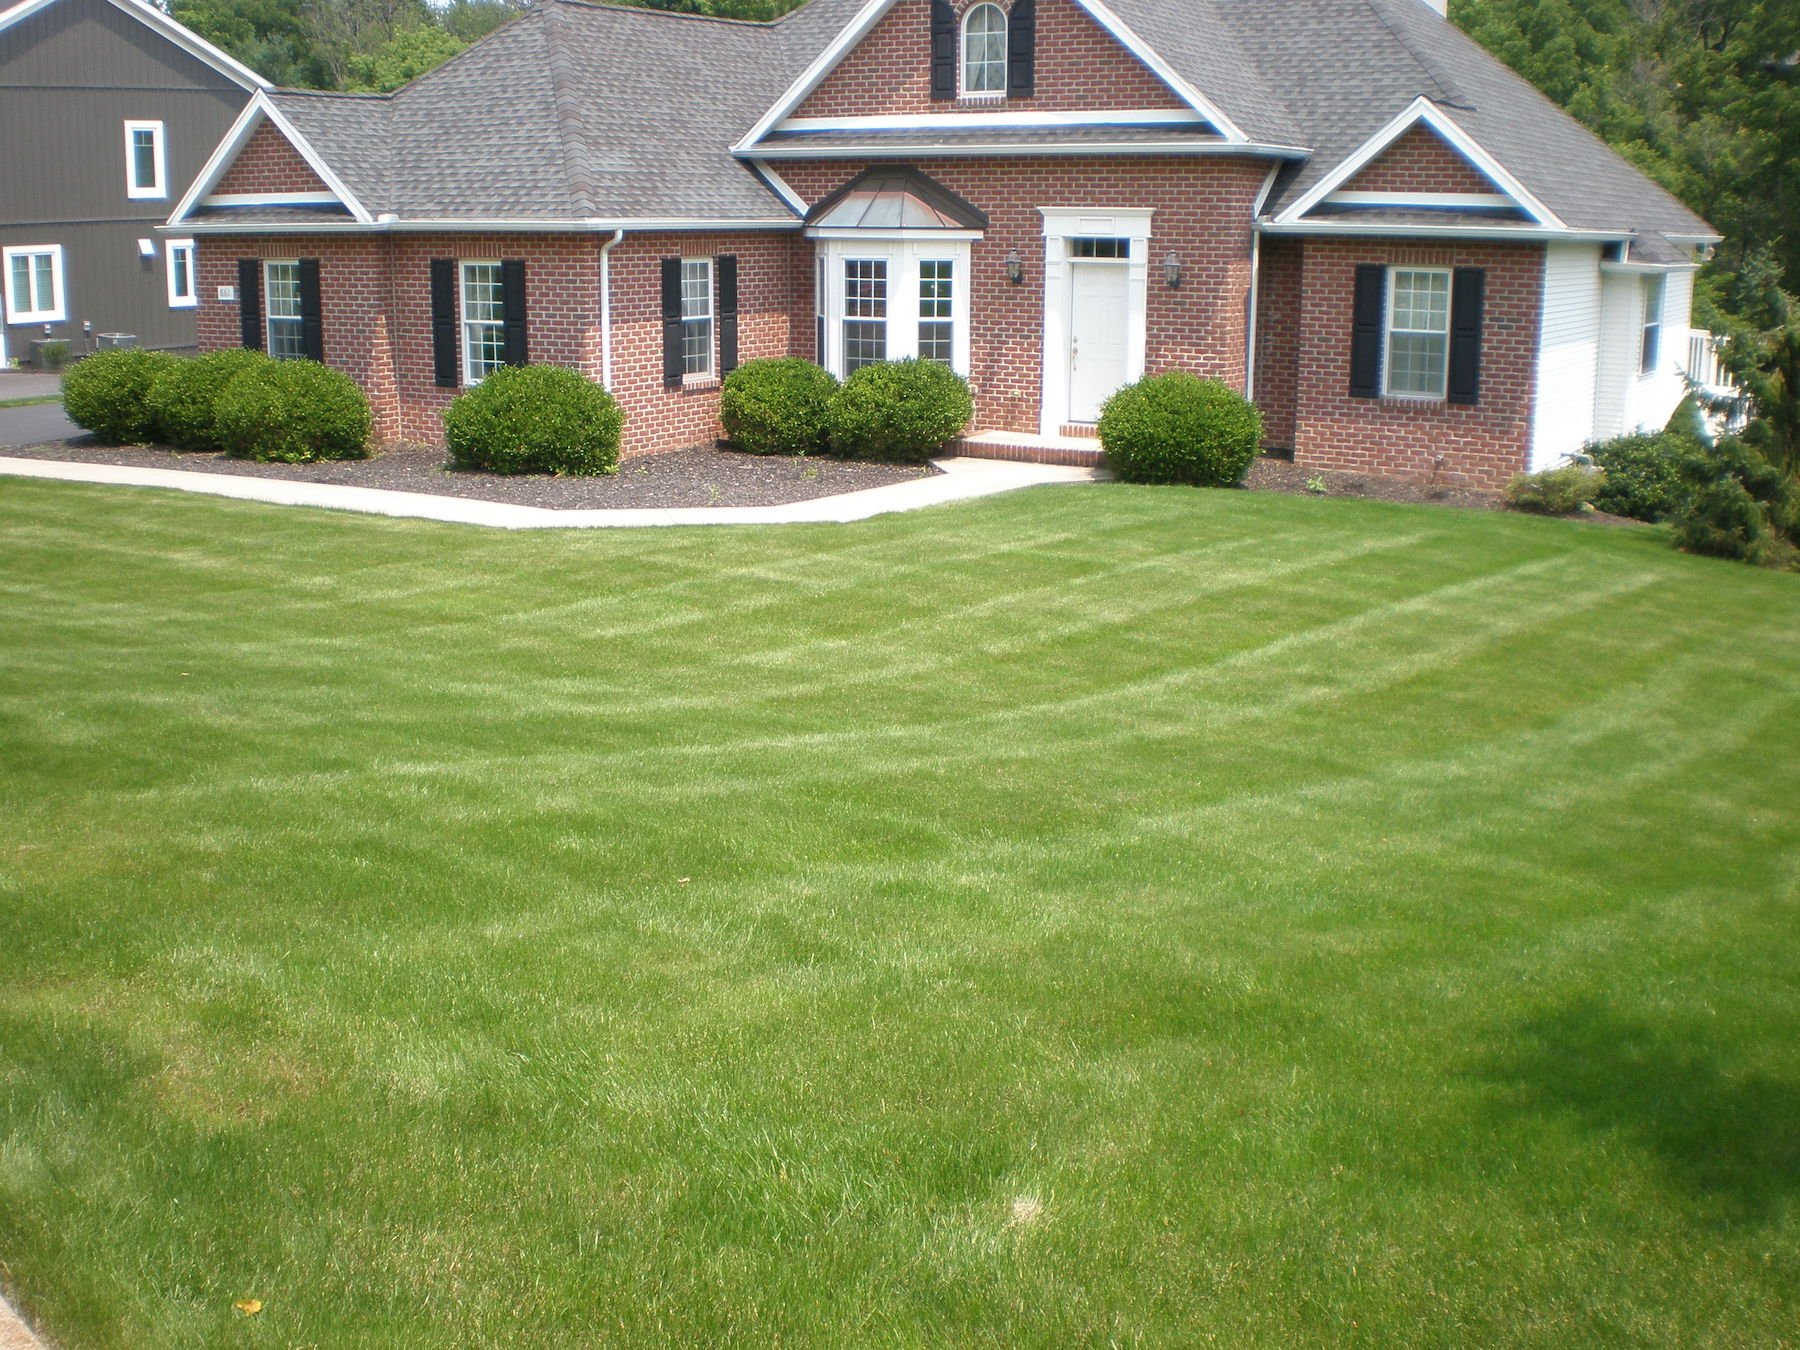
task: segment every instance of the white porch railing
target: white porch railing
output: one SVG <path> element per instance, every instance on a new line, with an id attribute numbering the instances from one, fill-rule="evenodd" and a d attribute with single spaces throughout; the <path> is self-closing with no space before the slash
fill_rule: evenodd
<path id="1" fill-rule="evenodd" d="M 1684 373 L 1704 405 L 1706 416 L 1715 433 L 1730 434 L 1741 431 L 1748 419 L 1748 401 L 1721 363 L 1720 354 L 1729 338 L 1702 330 L 1691 330 L 1689 337 L 1687 359 L 1684 365 Z"/>

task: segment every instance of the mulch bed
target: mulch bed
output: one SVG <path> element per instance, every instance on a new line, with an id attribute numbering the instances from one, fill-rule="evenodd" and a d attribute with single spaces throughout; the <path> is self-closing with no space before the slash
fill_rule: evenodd
<path id="1" fill-rule="evenodd" d="M 603 477 L 505 476 L 449 469 L 442 449 L 415 445 L 398 445 L 368 460 L 295 465 L 258 463 L 215 454 L 104 445 L 85 435 L 3 453 L 20 457 L 219 473 L 460 497 L 552 509 L 660 508 L 781 505 L 915 480 L 938 472 L 929 466 L 875 464 L 823 458 L 768 457 L 697 447 L 622 460 L 618 474 Z"/>
<path id="2" fill-rule="evenodd" d="M 1347 472 L 1302 468 L 1284 459 L 1265 456 L 1254 460 L 1244 479 L 1244 486 L 1251 490 L 1297 494 L 1348 497 L 1483 510 L 1511 510 L 1504 493 L 1500 491 Z M 1570 518 L 1607 526 L 1640 526 L 1642 522 L 1595 510 Z M 1322 483 L 1325 490 L 1322 494 L 1308 483 Z"/>

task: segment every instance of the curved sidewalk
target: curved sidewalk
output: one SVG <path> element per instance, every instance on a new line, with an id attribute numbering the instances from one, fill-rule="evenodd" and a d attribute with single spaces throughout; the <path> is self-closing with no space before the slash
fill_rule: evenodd
<path id="1" fill-rule="evenodd" d="M 0 474 L 62 481 L 164 488 L 281 505 L 297 505 L 510 529 L 651 527 L 655 526 L 844 523 L 1042 484 L 1094 481 L 1095 470 L 967 458 L 934 461 L 942 472 L 929 478 L 776 506 L 555 510 L 457 497 L 204 472 L 0 457 Z"/>

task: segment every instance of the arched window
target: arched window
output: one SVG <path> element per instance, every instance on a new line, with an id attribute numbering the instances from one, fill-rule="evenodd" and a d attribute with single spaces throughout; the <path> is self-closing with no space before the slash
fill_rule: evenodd
<path id="1" fill-rule="evenodd" d="M 966 95 L 1004 95 L 1007 87 L 1007 17 L 1000 7 L 993 3 L 980 3 L 970 9 L 963 21 L 962 93 Z"/>

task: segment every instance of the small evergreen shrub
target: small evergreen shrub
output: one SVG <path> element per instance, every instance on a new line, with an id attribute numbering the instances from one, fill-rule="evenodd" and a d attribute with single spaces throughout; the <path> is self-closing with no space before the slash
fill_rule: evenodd
<path id="1" fill-rule="evenodd" d="M 727 438 L 741 450 L 757 454 L 806 455 L 826 448 L 827 420 L 831 400 L 839 385 L 835 377 L 816 364 L 800 358 L 772 358 L 748 361 L 724 377 L 719 415 Z"/>
<path id="2" fill-rule="evenodd" d="M 1682 470 L 1690 493 L 1674 520 L 1674 544 L 1685 551 L 1761 564 L 1784 563 L 1792 560 L 1796 532 L 1800 527 L 1800 493 L 1791 479 L 1740 438 L 1723 438 L 1717 445 L 1696 451 L 1685 460 Z"/>
<path id="3" fill-rule="evenodd" d="M 303 360 L 270 360 L 251 364 L 232 378 L 215 401 L 215 431 L 219 444 L 233 457 L 269 462 L 297 463 L 365 457 L 372 428 L 372 415 L 364 393 L 347 374 L 315 362 Z"/>
<path id="4" fill-rule="evenodd" d="M 1262 415 L 1255 405 L 1217 379 L 1202 379 L 1182 370 L 1148 376 L 1115 392 L 1103 406 L 1097 431 L 1109 465 L 1123 481 L 1143 483 L 1181 483 L 1205 486 L 1236 485 L 1257 454 L 1262 434 Z"/>
<path id="5" fill-rule="evenodd" d="M 269 363 L 270 358 L 256 350 L 231 348 L 179 361 L 156 377 L 150 391 L 150 402 L 159 438 L 168 445 L 181 450 L 216 451 L 224 448 L 219 439 L 217 424 L 218 401 L 232 380 L 247 369 Z"/>
<path id="6" fill-rule="evenodd" d="M 179 358 L 162 351 L 131 348 L 98 352 L 79 361 L 64 373 L 62 383 L 64 409 L 69 419 L 107 442 L 117 444 L 142 444 L 154 439 L 157 429 L 149 393 L 156 379 L 179 362 Z"/>
<path id="7" fill-rule="evenodd" d="M 1652 523 L 1667 519 L 1679 510 L 1689 494 L 1682 472 L 1684 458 L 1691 452 L 1690 443 L 1666 432 L 1628 435 L 1588 445 L 1585 451 L 1604 472 L 1604 478 L 1591 500 L 1599 510 Z"/>
<path id="8" fill-rule="evenodd" d="M 922 463 L 964 429 L 973 415 L 973 401 L 967 382 L 944 364 L 914 359 L 865 365 L 852 373 L 833 396 L 828 408 L 827 423 L 829 443 L 838 454 L 860 459 Z"/>
<path id="9" fill-rule="evenodd" d="M 1569 464 L 1557 468 L 1515 476 L 1508 485 L 1507 494 L 1510 503 L 1516 510 L 1547 515 L 1574 515 L 1588 509 L 1604 481 L 1604 473 L 1579 464 Z"/>
<path id="10" fill-rule="evenodd" d="M 571 369 L 550 365 L 528 365 L 495 369 L 480 384 L 455 397 L 445 415 L 445 437 L 454 466 L 503 474 L 544 473 L 575 475 L 609 474 L 616 471 L 624 417 L 612 395 Z"/>

